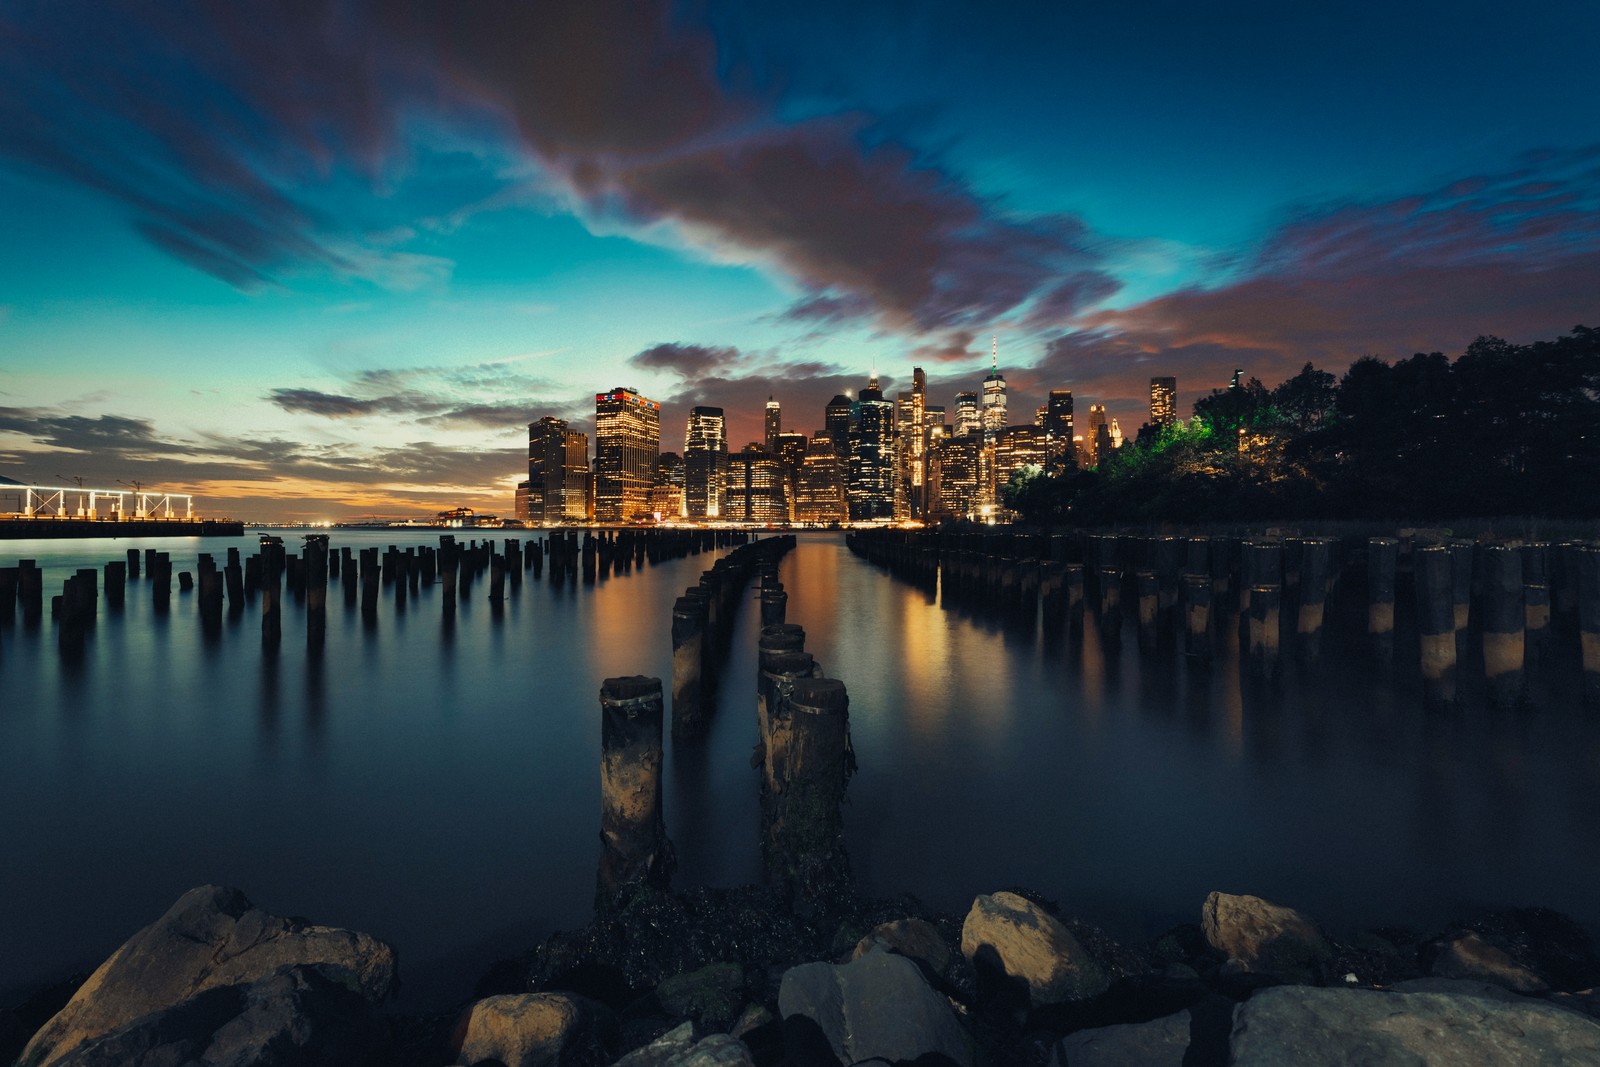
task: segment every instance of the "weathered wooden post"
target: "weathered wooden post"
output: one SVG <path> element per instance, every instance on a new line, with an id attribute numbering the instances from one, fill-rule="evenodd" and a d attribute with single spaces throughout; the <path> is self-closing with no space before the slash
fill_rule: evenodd
<path id="1" fill-rule="evenodd" d="M 138 549 L 131 548 L 126 550 L 127 573 L 130 580 L 137 580 L 140 576 L 140 553 Z"/>
<path id="2" fill-rule="evenodd" d="M 1455 704 L 1457 651 L 1456 646 L 1451 549 L 1443 544 L 1415 548 L 1413 552 L 1413 564 L 1416 582 L 1417 612 L 1421 649 L 1421 667 L 1425 699 L 1431 707 L 1446 707 Z"/>
<path id="3" fill-rule="evenodd" d="M 1474 586 L 1474 568 L 1478 549 L 1474 541 L 1462 539 L 1450 541 L 1452 617 L 1456 638 L 1458 663 L 1465 650 L 1468 632 L 1471 621 Z"/>
<path id="4" fill-rule="evenodd" d="M 147 558 L 146 570 L 151 576 L 152 602 L 156 613 L 165 613 L 170 607 L 172 571 L 169 553 L 156 552 L 153 562 Z"/>
<path id="5" fill-rule="evenodd" d="M 848 696 L 844 683 L 838 679 L 810 678 L 797 680 L 784 701 L 790 726 L 790 739 L 779 790 L 774 799 L 774 817 L 770 830 L 769 861 L 775 859 L 778 871 L 793 884 L 803 898 L 814 900 L 831 898 L 849 885 L 849 865 L 843 846 L 842 802 L 854 765 L 849 733 Z"/>
<path id="6" fill-rule="evenodd" d="M 52 599 L 52 613 L 57 620 L 58 647 L 63 654 L 75 654 L 82 651 L 88 623 L 84 615 L 84 599 L 81 592 L 81 579 L 77 574 L 64 580 L 62 595 Z"/>
<path id="7" fill-rule="evenodd" d="M 1074 634 L 1081 630 L 1085 608 L 1084 579 L 1085 569 L 1083 564 L 1074 563 L 1065 565 L 1064 580 L 1066 591 L 1066 610 L 1069 627 Z"/>
<path id="8" fill-rule="evenodd" d="M 1367 590 L 1368 606 L 1367 629 L 1371 646 L 1381 665 L 1389 665 L 1392 661 L 1394 646 L 1396 573 L 1399 545 L 1397 538 L 1373 537 L 1367 541 Z"/>
<path id="9" fill-rule="evenodd" d="M 104 569 L 104 581 L 108 610 L 119 611 L 125 606 L 127 562 L 118 560 L 106 563 Z M 7 616 L 3 595 L 0 595 L 0 616 Z"/>
<path id="10" fill-rule="evenodd" d="M 1149 651 L 1155 650 L 1159 643 L 1159 580 L 1156 572 L 1149 570 L 1140 570 L 1135 573 L 1135 585 L 1139 643 L 1142 650 Z"/>
<path id="11" fill-rule="evenodd" d="M 245 605 L 245 585 L 240 550 L 236 547 L 229 547 L 227 557 L 227 561 L 224 567 L 224 580 L 230 616 L 242 613 Z"/>
<path id="12" fill-rule="evenodd" d="M 1102 642 L 1107 649 L 1116 649 L 1120 644 L 1122 625 L 1120 595 L 1121 572 L 1116 566 L 1103 566 L 1099 572 L 1100 624 Z"/>
<path id="13" fill-rule="evenodd" d="M 1547 651 L 1548 631 L 1551 619 L 1551 604 L 1549 580 L 1549 545 L 1541 542 L 1523 544 L 1521 548 L 1524 598 L 1524 619 L 1527 671 L 1537 672 Z"/>
<path id="14" fill-rule="evenodd" d="M 1255 671 L 1263 679 L 1271 680 L 1277 675 L 1281 635 L 1280 602 L 1280 586 L 1276 584 L 1257 584 L 1249 588 L 1248 653 Z"/>
<path id="15" fill-rule="evenodd" d="M 41 622 L 43 613 L 43 589 L 42 572 L 37 566 L 35 560 L 23 559 L 18 562 L 18 593 L 21 603 L 21 609 L 24 625 L 35 626 Z"/>
<path id="16" fill-rule="evenodd" d="M 663 704 L 661 679 L 639 676 L 606 678 L 600 691 L 602 756 L 601 763 L 602 816 L 597 906 L 604 910 L 616 905 L 625 894 L 638 889 L 665 889 L 674 865 L 673 849 L 666 833 L 662 799 Z"/>
<path id="17" fill-rule="evenodd" d="M 329 544 L 327 535 L 311 535 L 306 538 L 304 551 L 306 590 L 306 634 L 308 647 L 319 647 L 325 639 L 326 625 L 327 590 L 329 575 Z"/>
<path id="18" fill-rule="evenodd" d="M 361 604 L 363 615 L 370 618 L 376 615 L 381 588 L 380 578 L 379 551 L 375 546 L 360 549 L 359 563 L 361 590 Z"/>
<path id="19" fill-rule="evenodd" d="M 261 546 L 262 572 L 261 603 L 262 607 L 262 646 L 267 649 L 276 649 L 281 641 L 281 604 L 284 549 L 281 543 L 266 543 Z"/>
<path id="20" fill-rule="evenodd" d="M 1524 692 L 1525 637 L 1525 610 L 1521 553 L 1517 547 L 1501 544 L 1484 546 L 1482 554 L 1483 589 L 1482 647 L 1488 696 L 1491 703 L 1500 707 L 1514 706 L 1522 700 Z"/>
<path id="21" fill-rule="evenodd" d="M 1301 540 L 1299 548 L 1299 604 L 1296 629 L 1298 654 L 1305 663 L 1313 663 L 1320 658 L 1332 545 L 1331 539 L 1312 538 Z"/>
<path id="22" fill-rule="evenodd" d="M 676 599 L 673 609 L 671 632 L 673 654 L 672 733 L 675 740 L 695 736 L 703 731 L 706 717 L 704 713 L 702 679 L 705 638 L 706 608 L 704 600 L 685 596 Z"/>
<path id="23" fill-rule="evenodd" d="M 498 553 L 492 553 L 490 561 L 489 592 L 488 598 L 492 604 L 499 605 L 503 604 L 506 596 L 506 586 L 507 570 L 505 558 Z"/>
<path id="24" fill-rule="evenodd" d="M 785 623 L 788 594 L 779 586 L 775 588 L 762 588 L 759 595 L 760 611 L 760 623 L 763 627 Z"/>

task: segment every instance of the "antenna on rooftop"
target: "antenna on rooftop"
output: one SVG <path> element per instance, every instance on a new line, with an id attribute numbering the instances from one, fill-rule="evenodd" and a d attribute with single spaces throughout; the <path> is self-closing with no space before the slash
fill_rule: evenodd
<path id="1" fill-rule="evenodd" d="M 992 370 L 997 371 L 997 335 L 992 335 Z"/>

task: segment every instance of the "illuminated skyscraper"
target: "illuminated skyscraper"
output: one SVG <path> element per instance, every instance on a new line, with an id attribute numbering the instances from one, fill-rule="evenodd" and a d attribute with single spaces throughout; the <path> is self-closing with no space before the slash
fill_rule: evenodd
<path id="1" fill-rule="evenodd" d="M 729 457 L 729 470 L 726 481 L 726 494 L 722 518 L 726 520 L 759 523 L 783 523 L 788 521 L 789 514 L 784 485 L 785 480 L 781 459 L 752 442 L 738 453 Z"/>
<path id="2" fill-rule="evenodd" d="M 657 461 L 655 482 L 651 491 L 651 512 L 662 520 L 676 519 L 684 516 L 685 488 L 685 465 L 681 457 L 671 451 L 660 454 Z"/>
<path id="3" fill-rule="evenodd" d="M 691 409 L 687 424 L 684 457 L 686 514 L 689 519 L 719 519 L 722 515 L 728 458 L 724 413 L 721 407 L 698 406 Z"/>
<path id="4" fill-rule="evenodd" d="M 977 510 L 981 440 L 977 433 L 954 437 L 939 437 L 932 445 L 929 453 L 930 517 L 963 517 Z"/>
<path id="5" fill-rule="evenodd" d="M 826 405 L 824 428 L 841 463 L 848 463 L 850 452 L 850 441 L 855 419 L 855 402 L 846 394 L 838 394 Z"/>
<path id="6" fill-rule="evenodd" d="M 582 521 L 587 515 L 588 480 L 587 434 L 569 429 L 565 420 L 546 417 L 529 425 L 529 471 L 527 504 L 529 521 L 541 524 L 552 524 L 564 521 Z"/>
<path id="7" fill-rule="evenodd" d="M 795 503 L 797 483 L 803 460 L 810 442 L 803 433 L 781 432 L 777 438 L 777 454 L 784 467 L 786 498 L 792 511 Z"/>
<path id="8" fill-rule="evenodd" d="M 1102 457 L 1102 448 L 1108 452 L 1110 447 L 1110 434 L 1104 405 L 1095 404 L 1090 406 L 1079 455 L 1079 466 L 1088 469 L 1097 468 Z"/>
<path id="9" fill-rule="evenodd" d="M 654 483 L 660 443 L 659 404 L 643 397 L 632 389 L 618 387 L 596 396 L 595 450 L 595 518 L 602 523 L 626 522 L 651 514 L 650 491 Z"/>
<path id="10" fill-rule="evenodd" d="M 1159 428 L 1171 426 L 1176 422 L 1176 377 L 1151 377 L 1150 382 L 1150 423 Z"/>
<path id="11" fill-rule="evenodd" d="M 955 434 L 959 436 L 969 434 L 981 434 L 983 428 L 978 395 L 972 392 L 960 392 L 955 397 Z"/>
<path id="12" fill-rule="evenodd" d="M 1027 466 L 1043 466 L 1045 458 L 1045 436 L 1043 431 L 1034 426 L 1012 426 L 1005 429 L 996 440 L 994 458 L 994 477 L 997 490 L 1004 487 L 1015 473 Z"/>
<path id="13" fill-rule="evenodd" d="M 849 511 L 852 522 L 886 520 L 892 519 L 895 493 L 893 431 L 894 405 L 883 398 L 874 374 L 867 389 L 862 390 L 857 405 L 856 427 L 851 437 L 849 468 Z"/>
<path id="14" fill-rule="evenodd" d="M 926 509 L 926 493 L 925 489 L 927 436 L 926 403 L 926 376 L 922 368 L 914 367 L 912 389 L 898 394 L 896 403 L 897 467 L 897 518 L 921 519 Z"/>
<path id="15" fill-rule="evenodd" d="M 1054 474 L 1077 464 L 1074 445 L 1074 404 L 1072 390 L 1050 390 L 1046 406 L 1044 424 L 1046 452 L 1046 467 Z"/>
<path id="16" fill-rule="evenodd" d="M 775 455 L 778 453 L 778 438 L 781 433 L 781 409 L 779 403 L 770 395 L 765 407 L 765 445 L 766 451 Z"/>
<path id="17" fill-rule="evenodd" d="M 992 367 L 991 374 L 985 377 L 982 387 L 982 427 L 986 439 L 993 440 L 1008 424 L 1007 401 L 1007 389 L 1004 377 L 999 373 L 997 363 L 997 338 L 994 338 L 992 350 Z"/>
<path id="18" fill-rule="evenodd" d="M 844 466 L 838 458 L 829 435 L 824 432 L 816 435 L 811 441 L 803 457 L 797 481 L 794 517 L 795 522 L 828 524 L 845 522 L 848 516 Z"/>

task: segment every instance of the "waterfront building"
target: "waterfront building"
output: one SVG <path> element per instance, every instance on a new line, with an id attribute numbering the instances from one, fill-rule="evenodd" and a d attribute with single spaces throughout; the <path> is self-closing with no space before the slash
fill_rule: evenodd
<path id="1" fill-rule="evenodd" d="M 595 518 L 602 523 L 626 522 L 649 515 L 651 511 L 650 492 L 655 480 L 657 459 L 660 449 L 659 404 L 642 396 L 633 389 L 620 387 L 596 395 L 595 450 Z"/>
<path id="2" fill-rule="evenodd" d="M 721 407 L 697 406 L 692 408 L 687 423 L 684 454 L 685 474 L 685 502 L 686 516 L 691 519 L 718 519 L 722 517 L 728 459 L 724 412 Z"/>
<path id="3" fill-rule="evenodd" d="M 929 455 L 930 518 L 962 518 L 977 510 L 981 441 L 977 434 L 954 436 L 939 435 L 931 444 Z"/>
<path id="4" fill-rule="evenodd" d="M 795 492 L 802 463 L 810 442 L 803 433 L 793 432 L 780 432 L 777 437 L 777 454 L 784 467 L 786 497 L 792 512 L 795 502 Z"/>
<path id="5" fill-rule="evenodd" d="M 790 518 L 785 492 L 785 480 L 782 462 L 777 455 L 752 442 L 735 455 L 730 456 L 723 515 L 724 520 L 754 523 L 785 523 Z"/>
<path id="6" fill-rule="evenodd" d="M 1150 422 L 1154 427 L 1163 428 L 1173 425 L 1176 421 L 1176 378 L 1171 376 L 1164 377 L 1151 377 L 1150 382 Z"/>
<path id="7" fill-rule="evenodd" d="M 893 515 L 895 493 L 893 428 L 894 404 L 884 399 L 875 373 L 867 388 L 862 390 L 856 404 L 856 425 L 851 437 L 848 491 L 850 520 L 858 522 L 891 520 Z"/>
<path id="8" fill-rule="evenodd" d="M 1051 390 L 1045 407 L 1044 428 L 1046 455 L 1045 466 L 1050 472 L 1059 474 L 1064 470 L 1075 465 L 1073 392 L 1069 390 Z"/>
<path id="9" fill-rule="evenodd" d="M 855 425 L 855 403 L 847 394 L 838 394 L 826 405 L 825 412 L 824 430 L 831 441 L 838 459 L 846 465 L 849 461 L 851 435 Z"/>
<path id="10" fill-rule="evenodd" d="M 995 442 L 994 463 L 994 477 L 997 492 L 1007 484 L 1016 472 L 1028 466 L 1043 467 L 1046 456 L 1045 438 L 1044 431 L 1034 426 L 1011 426 L 1002 431 Z"/>
<path id="11" fill-rule="evenodd" d="M 794 507 L 794 522 L 828 524 L 845 522 L 848 515 L 844 465 L 839 460 L 830 436 L 823 431 L 813 437 L 803 457 L 797 480 Z"/>
<path id="12" fill-rule="evenodd" d="M 565 420 L 546 416 L 529 426 L 527 521 L 539 524 L 552 524 L 567 521 L 581 521 L 586 517 L 589 478 L 587 434 L 569 428 Z"/>
<path id="13" fill-rule="evenodd" d="M 685 512 L 685 463 L 676 452 L 660 453 L 657 461 L 655 482 L 651 490 L 651 511 L 658 521 L 681 518 Z"/>

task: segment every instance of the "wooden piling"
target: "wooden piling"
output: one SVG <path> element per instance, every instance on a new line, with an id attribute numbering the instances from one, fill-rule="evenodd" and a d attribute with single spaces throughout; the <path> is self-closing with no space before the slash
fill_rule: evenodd
<path id="1" fill-rule="evenodd" d="M 1306 663 L 1316 662 L 1320 657 L 1333 540 L 1320 538 L 1301 539 L 1298 551 L 1299 602 L 1296 631 L 1298 656 Z"/>
<path id="2" fill-rule="evenodd" d="M 1280 605 L 1281 590 L 1278 584 L 1257 584 L 1249 588 L 1248 653 L 1254 671 L 1260 678 L 1272 680 L 1278 672 L 1281 632 Z"/>
<path id="3" fill-rule="evenodd" d="M 661 680 L 657 678 L 634 676 L 605 679 L 600 692 L 601 726 L 602 853 L 599 866 L 597 904 L 603 911 L 616 905 L 621 897 L 641 889 L 665 889 L 674 863 L 672 846 L 667 837 L 662 802 L 663 701 Z"/>
<path id="4" fill-rule="evenodd" d="M 681 597 L 674 602 L 671 630 L 673 658 L 672 709 L 672 734 L 675 740 L 696 736 L 703 732 L 705 724 L 702 683 L 706 617 L 705 602 L 699 598 Z"/>
<path id="5" fill-rule="evenodd" d="M 831 898 L 849 885 L 849 868 L 843 845 L 842 804 L 853 764 L 849 732 L 848 695 L 844 683 L 838 679 L 810 678 L 797 681 L 785 702 L 791 727 L 791 741 L 784 769 L 784 778 L 775 799 L 775 813 L 769 832 L 769 862 L 806 899 Z"/>
<path id="6" fill-rule="evenodd" d="M 1210 613 L 1212 593 L 1212 580 L 1208 573 L 1201 572 L 1186 574 L 1183 579 L 1185 630 L 1185 654 L 1195 660 L 1202 662 L 1211 658 L 1211 628 Z"/>
<path id="7" fill-rule="evenodd" d="M 1575 598 L 1579 624 L 1580 648 L 1584 698 L 1593 707 L 1600 707 L 1600 545 L 1583 545 L 1577 554 L 1576 565 Z"/>
<path id="8" fill-rule="evenodd" d="M 1135 577 L 1139 644 L 1142 650 L 1151 651 L 1158 647 L 1160 614 L 1159 591 L 1159 578 L 1155 571 L 1141 570 L 1136 572 Z"/>
<path id="9" fill-rule="evenodd" d="M 1433 707 L 1447 707 L 1455 704 L 1457 659 L 1451 549 L 1443 545 L 1416 547 L 1413 555 L 1421 652 L 1420 661 L 1426 702 Z"/>
<path id="10" fill-rule="evenodd" d="M 1394 644 L 1396 572 L 1399 546 L 1399 541 L 1393 538 L 1373 537 L 1367 541 L 1367 593 L 1368 601 L 1367 630 L 1372 648 L 1381 665 L 1392 662 Z"/>
<path id="11" fill-rule="evenodd" d="M 1490 702 L 1499 707 L 1509 707 L 1520 703 L 1524 695 L 1525 627 L 1526 622 L 1521 553 L 1517 547 L 1501 544 L 1490 544 L 1482 549 L 1483 592 L 1482 647 L 1487 691 Z"/>

